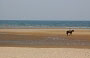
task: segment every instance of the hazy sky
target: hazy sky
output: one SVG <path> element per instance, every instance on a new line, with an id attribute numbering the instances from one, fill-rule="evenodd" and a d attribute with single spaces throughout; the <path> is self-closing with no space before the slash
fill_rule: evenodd
<path id="1" fill-rule="evenodd" d="M 31 19 L 29 20 L 33 19 L 48 20 L 56 20 L 54 19 L 61 20 L 90 20 L 90 0 L 0 0 L 0 19 Z"/>

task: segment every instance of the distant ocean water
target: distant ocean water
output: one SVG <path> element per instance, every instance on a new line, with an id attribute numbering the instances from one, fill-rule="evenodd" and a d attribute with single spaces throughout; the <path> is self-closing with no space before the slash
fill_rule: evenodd
<path id="1" fill-rule="evenodd" d="M 90 28 L 90 21 L 46 21 L 32 20 L 0 20 L 0 28 Z"/>

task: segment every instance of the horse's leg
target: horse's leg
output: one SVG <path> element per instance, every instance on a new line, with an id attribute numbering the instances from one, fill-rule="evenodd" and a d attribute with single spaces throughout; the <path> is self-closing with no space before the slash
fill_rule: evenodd
<path id="1" fill-rule="evenodd" d="M 67 35 L 68 37 L 68 32 Z"/>
<path id="2" fill-rule="evenodd" d="M 69 34 L 72 35 L 72 32 Z"/>

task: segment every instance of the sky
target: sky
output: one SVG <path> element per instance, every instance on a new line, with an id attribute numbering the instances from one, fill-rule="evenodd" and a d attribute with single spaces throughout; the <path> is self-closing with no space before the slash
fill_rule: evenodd
<path id="1" fill-rule="evenodd" d="M 90 22 L 90 0 L 0 0 L 0 20 L 5 20 L 3 19 L 8 20 L 6 19 L 12 20 L 16 19 L 20 20 L 24 19 L 27 20 L 25 19 L 30 20 L 89 20 Z"/>

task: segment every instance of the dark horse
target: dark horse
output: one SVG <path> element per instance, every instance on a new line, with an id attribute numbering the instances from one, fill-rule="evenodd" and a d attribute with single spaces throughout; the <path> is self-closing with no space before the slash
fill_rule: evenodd
<path id="1" fill-rule="evenodd" d="M 72 35 L 72 32 L 74 32 L 74 30 L 69 30 L 67 32 L 66 30 L 67 37 L 69 34 Z"/>

